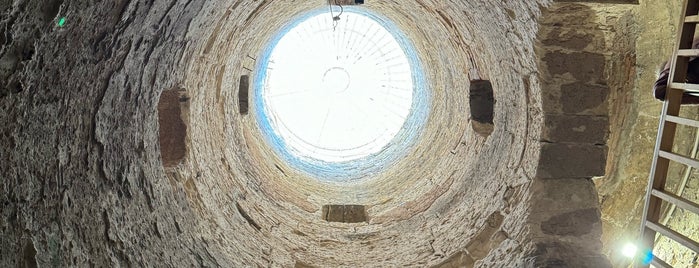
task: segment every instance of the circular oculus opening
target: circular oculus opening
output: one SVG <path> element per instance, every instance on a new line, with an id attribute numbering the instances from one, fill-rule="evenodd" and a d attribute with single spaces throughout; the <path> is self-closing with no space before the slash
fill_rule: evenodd
<path id="1" fill-rule="evenodd" d="M 258 118 L 262 131 L 275 149 L 293 165 L 311 173 L 348 177 L 369 173 L 374 169 L 381 168 L 398 156 L 413 140 L 424 121 L 427 99 L 417 58 L 406 38 L 388 21 L 363 9 L 345 6 L 342 11 L 335 8 L 332 12 L 317 10 L 297 19 L 284 29 L 266 50 L 257 68 L 255 101 Z M 332 19 L 339 15 L 339 20 Z"/>

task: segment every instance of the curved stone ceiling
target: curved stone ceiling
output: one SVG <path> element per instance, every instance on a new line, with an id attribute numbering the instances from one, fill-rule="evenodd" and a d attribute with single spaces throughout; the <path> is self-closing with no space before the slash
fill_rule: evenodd
<path id="1" fill-rule="evenodd" d="M 10 127 L 9 163 L 1 166 L 13 181 L 7 183 L 2 197 L 17 205 L 3 211 L 3 234 L 12 234 L 13 245 L 0 256 L 9 265 L 28 262 L 73 266 L 150 265 L 203 266 L 363 267 L 430 266 L 451 261 L 485 267 L 534 264 L 557 258 L 538 242 L 556 245 L 560 229 L 538 229 L 541 213 L 538 203 L 572 199 L 552 208 L 551 216 L 576 205 L 596 207 L 596 193 L 589 182 L 558 180 L 544 182 L 540 162 L 543 119 L 537 55 L 534 51 L 540 9 L 550 1 L 413 1 L 368 1 L 363 7 L 390 19 L 412 42 L 422 64 L 430 93 L 430 112 L 422 133 L 406 154 L 385 169 L 370 173 L 366 181 L 330 182 L 315 179 L 291 167 L 272 150 L 258 128 L 255 113 L 239 114 L 239 82 L 242 75 L 256 76 L 252 72 L 268 41 L 291 19 L 310 10 L 325 7 L 325 1 L 118 1 L 91 3 L 53 1 L 45 5 L 15 2 L 9 9 L 17 29 L 40 33 L 23 39 L 35 51 L 16 76 L 22 88 L 2 99 L 2 118 Z M 469 112 L 469 80 L 490 79 L 496 96 L 493 133 L 488 136 L 479 135 L 471 127 Z M 364 205 L 367 221 L 356 223 L 328 222 L 323 219 L 323 205 Z M 186 125 L 182 155 L 169 161 L 172 143 L 165 143 L 162 136 L 177 135 L 182 126 L 164 130 L 163 112 Z M 586 257 L 580 261 L 598 260 L 594 247 L 581 253 L 574 247 L 567 250 Z M 23 8 L 44 15 L 34 20 L 21 16 Z M 598 239 L 599 233 L 582 233 L 584 241 Z M 159 105 L 175 105 L 176 109 L 158 109 Z M 55 25 L 60 17 L 66 17 L 65 25 Z"/>
<path id="2" fill-rule="evenodd" d="M 310 10 L 290 20 L 270 40 L 261 54 L 254 70 L 254 110 L 258 125 L 270 145 L 289 165 L 321 180 L 330 181 L 356 180 L 380 171 L 397 159 L 403 157 L 419 135 L 428 116 L 430 99 L 421 64 L 410 41 L 387 19 L 365 8 L 334 6 L 334 12 L 325 7 Z"/>

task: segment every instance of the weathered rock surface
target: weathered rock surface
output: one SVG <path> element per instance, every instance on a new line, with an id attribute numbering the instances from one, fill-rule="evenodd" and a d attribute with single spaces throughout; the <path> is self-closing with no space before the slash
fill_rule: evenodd
<path id="1" fill-rule="evenodd" d="M 461 1 L 457 4 L 437 1 L 374 1 L 365 6 L 394 20 L 414 42 L 429 81 L 433 104 L 429 122 L 413 151 L 381 173 L 353 183 L 324 183 L 299 173 L 276 157 L 259 133 L 253 115 L 240 115 L 238 89 L 241 75 L 248 75 L 267 40 L 288 20 L 311 8 L 324 8 L 324 1 L 128 1 L 61 1 L 17 0 L 0 2 L 0 24 L 6 30 L 0 40 L 0 138 L 0 203 L 0 266 L 182 266 L 367 267 L 424 266 L 460 267 L 564 266 L 579 267 L 590 262 L 601 268 L 609 264 L 599 252 L 600 225 L 595 188 L 588 178 L 604 171 L 608 83 L 604 74 L 607 57 L 602 51 L 588 51 L 599 36 L 598 32 L 572 34 L 585 38 L 557 42 L 544 26 L 555 29 L 556 8 L 572 8 L 575 16 L 596 16 L 591 8 L 574 4 L 555 4 L 549 12 L 550 1 Z M 469 75 L 492 81 L 495 108 L 490 136 L 479 136 L 469 125 Z M 358 204 L 366 206 L 367 220 L 350 223 L 324 221 L 321 212 L 324 204 Z M 562 158 L 574 153 L 574 161 L 591 160 L 590 168 L 552 169 L 541 157 Z M 594 137 L 589 139 L 566 139 L 579 130 Z M 566 117 L 581 119 L 569 124 L 559 120 Z M 564 52 L 550 47 L 558 45 L 571 49 Z M 65 16 L 65 26 L 57 24 Z"/>

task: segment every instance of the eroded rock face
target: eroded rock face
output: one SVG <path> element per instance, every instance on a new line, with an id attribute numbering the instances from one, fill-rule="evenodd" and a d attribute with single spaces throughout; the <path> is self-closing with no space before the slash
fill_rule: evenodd
<path id="1" fill-rule="evenodd" d="M 390 18 L 411 38 L 427 73 L 432 97 L 430 119 L 418 143 L 409 154 L 384 171 L 353 183 L 324 183 L 294 170 L 275 155 L 260 135 L 252 115 L 239 114 L 239 78 L 254 69 L 256 57 L 279 27 L 306 10 L 325 7 L 323 1 L 113 1 L 93 2 L 20 0 L 0 5 L 5 32 L 0 53 L 3 88 L 0 94 L 0 118 L 1 154 L 0 267 L 36 263 L 42 266 L 75 266 L 154 265 L 239 267 L 243 266 L 356 267 L 431 266 L 446 263 L 492 267 L 556 263 L 575 265 L 576 251 L 605 265 L 598 253 L 599 219 L 589 219 L 590 231 L 579 232 L 571 217 L 584 217 L 597 211 L 595 191 L 588 174 L 549 173 L 553 184 L 536 174 L 548 163 L 540 163 L 544 103 L 559 93 L 543 94 L 539 71 L 541 64 L 534 50 L 542 9 L 549 1 L 463 1 L 457 6 L 418 1 L 410 5 L 393 1 L 368 2 L 365 6 Z M 491 80 L 496 101 L 492 132 L 488 137 L 475 134 L 469 123 L 469 75 Z M 353 223 L 324 221 L 321 207 L 326 204 L 356 204 L 366 206 L 366 220 Z M 564 245 L 572 250 L 561 253 L 553 246 L 562 236 L 578 236 L 579 242 Z M 593 113 L 600 111 L 596 94 L 574 112 Z M 158 109 L 164 97 L 177 100 L 180 109 Z M 577 77 L 585 83 L 599 83 L 600 72 Z M 554 202 L 572 197 L 555 195 L 563 189 L 580 198 L 564 204 Z M 163 127 L 172 126 L 172 140 L 164 143 Z M 551 177 L 574 176 L 570 185 Z M 562 131 L 581 127 L 557 124 Z M 542 206 L 544 200 L 559 207 Z M 572 109 L 551 104 L 552 109 Z M 65 16 L 65 26 L 56 23 Z"/>

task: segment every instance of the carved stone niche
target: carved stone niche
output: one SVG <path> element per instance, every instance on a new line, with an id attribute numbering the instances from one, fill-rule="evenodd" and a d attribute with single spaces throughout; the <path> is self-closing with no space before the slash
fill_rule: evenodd
<path id="1" fill-rule="evenodd" d="M 364 222 L 368 221 L 367 216 L 366 209 L 364 205 L 324 205 L 322 208 L 322 216 L 323 220 L 330 222 L 353 223 L 357 223 Z"/>

